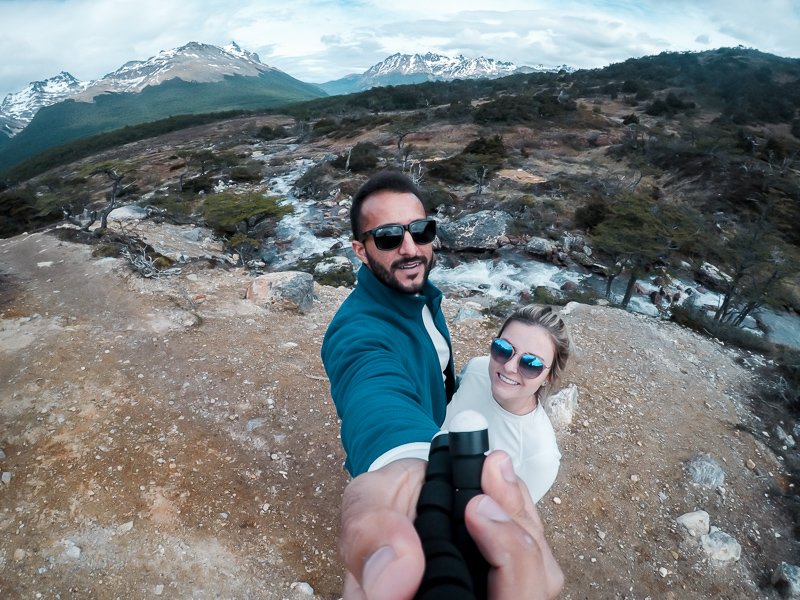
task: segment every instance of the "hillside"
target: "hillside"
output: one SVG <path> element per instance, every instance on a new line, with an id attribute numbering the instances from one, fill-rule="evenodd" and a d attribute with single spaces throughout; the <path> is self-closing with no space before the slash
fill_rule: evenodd
<path id="1" fill-rule="evenodd" d="M 130 596 L 308 598 L 296 583 L 308 583 L 318 598 L 340 598 L 342 572 L 336 549 L 339 501 L 346 481 L 337 421 L 318 351 L 326 328 L 348 289 L 317 286 L 314 307 L 305 315 L 262 309 L 242 298 L 252 279 L 245 270 L 201 257 L 222 255 L 220 245 L 187 242 L 190 229 L 146 222 L 136 228 L 155 246 L 167 245 L 191 257 L 178 276 L 143 280 L 120 259 L 93 256 L 92 248 L 55 232 L 17 236 L 0 242 L 0 470 L 12 478 L 0 486 L 4 512 L 0 512 L 0 594 L 4 599 L 80 594 L 103 600 Z M 578 387 L 578 404 L 573 423 L 557 435 L 565 459 L 556 484 L 539 505 L 547 536 L 567 577 L 563 598 L 780 598 L 767 580 L 781 560 L 798 563 L 792 512 L 795 480 L 774 435 L 776 417 L 752 412 L 749 398 L 759 384 L 760 356 L 739 352 L 678 326 L 606 307 L 571 305 L 564 310 L 579 352 L 563 381 Z M 714 563 L 675 518 L 699 509 L 742 546 L 739 562 Z M 489 317 L 452 323 L 465 298 L 449 298 L 443 306 L 453 339 L 457 369 L 486 348 L 497 324 Z M 724 486 L 715 491 L 690 481 L 687 463 L 698 452 L 709 453 L 725 470 Z M 794 420 L 783 420 L 780 426 L 791 431 Z"/>
<path id="2" fill-rule="evenodd" d="M 301 82 L 277 70 L 269 70 L 254 76 L 225 76 L 222 82 L 190 82 L 175 78 L 154 86 L 149 86 L 136 93 L 108 93 L 96 96 L 93 102 L 68 100 L 40 109 L 27 127 L 0 147 L 0 173 L 35 155 L 53 147 L 101 133 L 166 118 L 175 115 L 196 114 L 234 110 L 260 110 L 312 98 L 323 96 L 323 92 L 313 86 Z"/>

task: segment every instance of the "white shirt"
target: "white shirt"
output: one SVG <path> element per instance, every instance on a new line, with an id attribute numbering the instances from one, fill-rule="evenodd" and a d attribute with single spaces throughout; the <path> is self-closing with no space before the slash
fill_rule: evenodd
<path id="1" fill-rule="evenodd" d="M 488 370 L 489 356 L 482 356 L 470 360 L 460 374 L 458 388 L 448 407 L 443 429 L 447 429 L 455 413 L 469 409 L 476 410 L 486 418 L 489 424 L 489 444 L 491 450 L 503 450 L 509 454 L 516 474 L 525 483 L 534 502 L 538 502 L 550 488 L 556 479 L 561 458 L 552 424 L 540 403 L 528 414 L 516 415 L 505 410 L 496 402 L 491 393 L 491 382 Z"/>

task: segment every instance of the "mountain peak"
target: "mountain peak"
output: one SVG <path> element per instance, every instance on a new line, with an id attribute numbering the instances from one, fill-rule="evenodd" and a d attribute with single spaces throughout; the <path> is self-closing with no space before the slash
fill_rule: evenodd
<path id="1" fill-rule="evenodd" d="M 65 71 L 49 79 L 33 82 L 24 90 L 7 96 L 0 107 L 0 131 L 12 137 L 26 126 L 38 110 L 69 98 L 78 101 L 91 102 L 96 96 L 107 93 L 122 93 L 139 92 L 148 86 L 157 85 L 169 79 L 179 78 L 186 81 L 205 82 L 218 82 L 231 75 L 254 76 L 274 69 L 260 62 L 258 55 L 243 49 L 233 41 L 224 48 L 192 41 L 183 46 L 169 50 L 164 50 L 144 61 L 129 61 L 113 72 L 96 81 L 81 82 Z"/>

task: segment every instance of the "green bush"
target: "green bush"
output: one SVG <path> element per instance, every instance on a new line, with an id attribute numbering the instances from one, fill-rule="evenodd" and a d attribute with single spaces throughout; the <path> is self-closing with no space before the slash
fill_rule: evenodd
<path id="1" fill-rule="evenodd" d="M 283 199 L 276 197 L 268 197 L 256 192 L 252 192 L 244 194 L 236 194 L 229 192 L 223 192 L 206 197 L 202 207 L 204 216 L 210 226 L 232 232 L 243 221 L 253 218 L 260 220 L 267 218 L 276 220 L 288 214 L 292 214 L 294 209 L 289 205 L 283 205 L 279 202 Z"/>
<path id="2" fill-rule="evenodd" d="M 353 172 L 365 172 L 374 169 L 378 163 L 379 157 L 378 158 L 379 147 L 375 144 L 371 142 L 358 142 L 349 153 L 349 161 L 348 158 L 348 153 L 344 153 L 331 162 L 334 167 L 344 170 L 346 168 Z"/>

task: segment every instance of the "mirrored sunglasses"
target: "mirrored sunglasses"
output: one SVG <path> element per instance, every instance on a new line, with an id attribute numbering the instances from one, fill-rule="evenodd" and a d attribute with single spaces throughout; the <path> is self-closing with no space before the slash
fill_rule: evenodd
<path id="1" fill-rule="evenodd" d="M 362 236 L 361 241 L 363 243 L 372 234 L 376 248 L 383 251 L 393 250 L 399 247 L 403 242 L 405 231 L 410 233 L 413 241 L 418 245 L 426 245 L 432 243 L 436 236 L 436 221 L 431 218 L 412 222 L 406 225 L 398 225 L 396 224 L 380 226 L 365 232 Z"/>
<path id="2" fill-rule="evenodd" d="M 522 377 L 529 379 L 534 379 L 540 376 L 542 372 L 550 367 L 546 366 L 541 359 L 534 355 L 530 354 L 521 354 L 519 360 L 519 372 Z M 497 338 L 492 341 L 490 350 L 492 358 L 498 362 L 504 364 L 511 360 L 514 355 L 518 354 L 512 344 L 502 338 Z"/>

